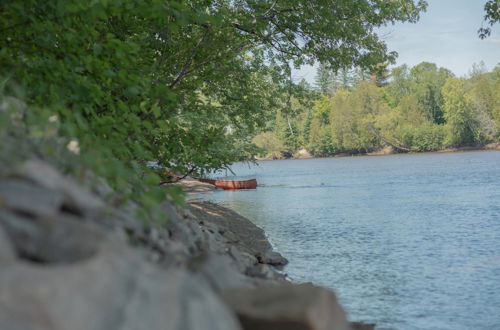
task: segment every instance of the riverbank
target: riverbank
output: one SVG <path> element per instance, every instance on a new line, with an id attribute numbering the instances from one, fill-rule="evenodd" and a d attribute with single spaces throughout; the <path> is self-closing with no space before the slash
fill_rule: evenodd
<path id="1" fill-rule="evenodd" d="M 333 330 L 372 329 L 369 325 L 349 324 L 342 308 L 331 290 L 310 284 L 291 284 L 281 270 L 288 261 L 273 249 L 262 230 L 237 213 L 212 203 L 190 201 L 181 206 L 170 201 L 143 200 L 126 189 L 114 189 L 101 177 L 82 164 L 77 153 L 67 148 L 65 139 L 56 137 L 41 141 L 19 125 L 3 132 L 0 159 L 0 329 L 70 330 L 240 330 L 291 329 Z M 189 191 L 198 193 L 212 189 L 192 181 Z M 148 212 L 155 212 L 161 216 L 148 217 Z M 156 196 L 162 190 L 155 189 Z"/>
<path id="2" fill-rule="evenodd" d="M 279 160 L 288 159 L 302 159 L 325 158 L 347 157 L 364 156 L 383 156 L 397 154 L 422 154 L 463 152 L 486 151 L 500 151 L 500 142 L 495 142 L 479 146 L 468 146 L 453 148 L 448 148 L 432 151 L 396 151 L 393 147 L 387 146 L 381 149 L 373 151 L 369 151 L 341 152 L 334 154 L 322 156 L 314 156 L 305 149 L 300 149 L 294 155 L 290 154 L 289 157 L 257 157 L 256 160 L 261 161 Z"/>
<path id="3" fill-rule="evenodd" d="M 232 210 L 213 203 L 192 201 L 181 207 L 166 202 L 162 204 L 162 211 L 169 216 L 166 224 L 146 223 L 136 216 L 141 205 L 131 200 L 116 204 L 120 195 L 96 177 L 82 185 L 72 175 L 66 175 L 54 164 L 35 157 L 14 166 L 0 162 L 0 293 L 0 329 L 74 330 L 145 329 L 213 330 L 300 329 L 330 330 L 373 329 L 371 325 L 349 324 L 342 308 L 331 290 L 310 284 L 290 284 L 282 270 L 288 260 L 272 249 L 263 230 Z M 202 187 L 189 187 L 198 194 Z"/>

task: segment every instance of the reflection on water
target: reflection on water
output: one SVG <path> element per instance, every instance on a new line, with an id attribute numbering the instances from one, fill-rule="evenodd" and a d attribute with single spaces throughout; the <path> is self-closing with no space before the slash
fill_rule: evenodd
<path id="1" fill-rule="evenodd" d="M 220 191 L 208 196 L 212 200 L 226 204 L 264 228 L 276 248 L 291 261 L 285 270 L 294 281 L 310 281 L 334 288 L 352 319 L 378 323 L 377 329 L 500 329 L 500 152 L 475 152 L 471 153 L 404 155 L 380 157 L 361 157 L 261 162 L 259 167 L 235 166 L 233 170 L 243 177 L 255 176 L 261 186 L 255 191 Z"/>

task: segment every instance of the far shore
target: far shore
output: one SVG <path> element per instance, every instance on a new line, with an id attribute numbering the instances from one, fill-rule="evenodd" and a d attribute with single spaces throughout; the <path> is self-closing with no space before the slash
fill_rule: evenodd
<path id="1" fill-rule="evenodd" d="M 314 156 L 312 155 L 304 149 L 299 150 L 294 156 L 288 157 L 256 157 L 256 161 L 266 161 L 296 159 L 308 159 L 331 158 L 349 157 L 368 156 L 382 156 L 406 154 L 410 155 L 419 154 L 451 153 L 469 152 L 488 151 L 500 151 L 500 142 L 496 142 L 480 146 L 468 146 L 453 148 L 448 148 L 432 151 L 419 151 L 397 152 L 394 148 L 387 146 L 379 150 L 368 152 L 343 152 L 335 154 L 323 156 Z"/>

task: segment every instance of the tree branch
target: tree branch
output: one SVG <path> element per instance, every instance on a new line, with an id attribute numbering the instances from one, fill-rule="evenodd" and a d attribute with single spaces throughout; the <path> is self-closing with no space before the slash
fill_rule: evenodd
<path id="1" fill-rule="evenodd" d="M 201 45 L 205 40 L 208 34 L 209 29 L 205 28 L 204 34 L 202 36 L 198 41 L 193 50 L 189 58 L 188 58 L 183 66 L 177 76 L 174 80 L 169 86 L 169 88 L 173 88 L 186 74 L 186 73 L 194 58 L 199 50 Z"/>

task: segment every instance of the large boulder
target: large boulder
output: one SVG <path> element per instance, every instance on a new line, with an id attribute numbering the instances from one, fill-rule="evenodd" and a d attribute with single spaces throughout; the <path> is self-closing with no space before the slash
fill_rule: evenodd
<path id="1" fill-rule="evenodd" d="M 191 270 L 206 280 L 215 292 L 220 292 L 224 290 L 237 288 L 250 287 L 251 284 L 248 280 L 239 270 L 233 259 L 226 255 L 219 255 L 210 254 L 201 256 L 190 262 Z"/>
<path id="2" fill-rule="evenodd" d="M 41 265 L 23 262 L 12 263 L 0 266 L 0 329 L 19 330 L 138 330 L 145 329 L 158 330 L 162 329 L 173 330 L 237 330 L 241 328 L 233 314 L 212 291 L 208 285 L 196 278 L 184 269 L 162 269 L 143 260 L 141 254 L 128 247 L 121 239 L 115 237 L 108 240 L 97 255 L 85 261 L 62 266 Z"/>
<path id="3" fill-rule="evenodd" d="M 239 318 L 244 330 L 348 330 L 349 326 L 342 308 L 338 303 L 335 294 L 330 290 L 310 284 L 291 284 L 287 283 L 278 285 L 265 285 L 252 289 L 237 289 L 225 291 L 222 296 L 227 305 L 234 309 Z"/>
<path id="4" fill-rule="evenodd" d="M 18 255 L 22 258 L 41 263 L 69 263 L 89 258 L 95 254 L 105 234 L 102 229 L 91 223 L 82 222 L 78 218 L 63 214 L 51 217 L 37 218 L 28 218 L 21 215 L 0 209 L 0 225 L 8 235 Z"/>
<path id="5" fill-rule="evenodd" d="M 66 211 L 73 213 L 77 215 L 96 217 L 100 215 L 105 203 L 90 192 L 79 185 L 72 179 L 63 175 L 55 168 L 46 162 L 39 160 L 30 160 L 23 164 L 18 171 L 17 175 L 21 176 L 31 181 L 32 183 L 44 188 L 55 190 L 63 195 L 63 206 Z"/>
<path id="6" fill-rule="evenodd" d="M 7 178 L 9 179 L 3 179 L 0 183 L 0 203 L 3 208 L 7 208 L 11 210 L 32 216 L 53 216 L 59 212 L 63 204 L 63 195 L 58 191 L 53 189 L 40 187 L 30 182 L 20 179 Z"/>

